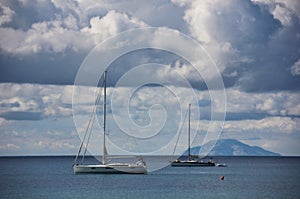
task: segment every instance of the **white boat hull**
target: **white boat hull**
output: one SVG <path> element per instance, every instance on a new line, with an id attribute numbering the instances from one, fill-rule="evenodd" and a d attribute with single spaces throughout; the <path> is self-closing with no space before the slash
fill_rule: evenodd
<path id="1" fill-rule="evenodd" d="M 147 172 L 146 166 L 145 165 L 129 164 L 108 164 L 106 165 L 98 164 L 96 165 L 75 165 L 73 166 L 74 172 L 75 174 L 84 173 L 88 173 L 111 174 L 146 174 Z"/>

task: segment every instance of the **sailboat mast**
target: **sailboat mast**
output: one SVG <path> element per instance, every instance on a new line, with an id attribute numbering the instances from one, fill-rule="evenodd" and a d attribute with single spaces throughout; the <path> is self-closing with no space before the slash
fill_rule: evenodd
<path id="1" fill-rule="evenodd" d="M 104 130 L 103 139 L 103 148 L 102 163 L 105 164 L 106 154 L 105 137 L 106 139 L 106 87 L 107 75 L 107 71 L 105 71 L 104 74 L 104 110 L 103 125 L 103 132 Z"/>
<path id="2" fill-rule="evenodd" d="M 190 114 L 191 110 L 191 104 L 189 104 L 189 116 L 188 131 L 188 160 L 191 160 L 190 147 L 190 118 L 191 112 Z"/>

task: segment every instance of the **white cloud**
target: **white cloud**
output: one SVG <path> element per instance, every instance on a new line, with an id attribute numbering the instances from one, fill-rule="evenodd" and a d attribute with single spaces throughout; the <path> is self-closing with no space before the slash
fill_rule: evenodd
<path id="1" fill-rule="evenodd" d="M 74 125 L 71 103 L 73 86 L 63 86 L 28 84 L 17 84 L 7 83 L 0 85 L 0 92 L 4 94 L 0 96 L 1 113 L 8 111 L 35 111 L 40 112 L 45 116 L 40 121 L 24 120 L 20 121 L 6 120 L 0 117 L 0 131 L 4 132 L 0 144 L 3 148 L 2 153 L 14 153 L 23 151 L 29 153 L 33 151 L 44 154 L 51 153 L 75 153 L 77 148 L 78 140 Z M 226 121 L 223 131 L 222 138 L 230 138 L 242 140 L 249 144 L 261 146 L 265 146 L 285 137 L 290 140 L 297 138 L 300 128 L 300 122 L 298 117 L 300 113 L 299 94 L 289 92 L 267 93 L 247 93 L 232 89 L 227 89 L 227 110 L 231 113 L 242 114 L 234 120 Z M 173 89 L 179 97 L 181 107 L 178 106 L 178 99 L 168 90 L 157 87 L 145 87 L 136 91 L 127 105 L 128 95 L 132 90 L 128 87 L 108 88 L 109 100 L 114 90 L 114 102 L 117 106 L 113 113 L 122 120 L 129 117 L 137 125 L 141 126 L 141 131 L 131 131 L 137 136 L 146 136 L 152 133 L 147 127 L 151 121 L 154 129 L 160 129 L 160 122 L 166 119 L 159 107 L 153 105 L 161 104 L 165 108 L 167 115 L 167 121 L 164 125 L 164 130 L 155 144 L 151 143 L 151 147 L 155 148 L 167 143 L 163 138 L 172 139 L 179 126 L 176 119 L 180 119 L 180 108 L 184 116 L 188 104 L 192 97 L 188 88 L 173 85 Z M 79 101 L 80 111 L 76 113 L 81 117 L 82 123 L 76 124 L 80 134 L 82 134 L 87 125 L 88 117 L 87 113 L 91 113 L 95 89 L 91 87 L 82 87 Z M 134 141 L 119 135 L 119 128 L 115 125 L 110 111 L 111 101 L 109 101 L 108 121 L 110 138 L 124 147 L 129 144 L 132 150 L 139 146 Z M 195 110 L 197 102 L 192 104 L 192 135 L 198 129 L 199 136 L 193 145 L 199 145 L 203 140 L 203 133 L 207 131 L 209 120 L 199 120 L 199 115 Z M 98 134 L 93 139 L 90 146 L 95 146 L 95 151 L 99 154 L 99 134 L 102 121 L 100 109 L 98 119 L 100 126 L 96 125 Z M 195 91 L 196 95 L 200 101 L 210 101 L 209 91 Z M 201 118 L 210 112 L 210 103 L 201 105 L 200 110 Z M 283 150 L 282 145 L 268 148 L 278 152 L 289 154 L 288 150 Z M 251 114 L 264 113 L 263 118 L 251 119 Z M 179 143 L 183 150 L 185 137 Z M 126 129 L 136 128 L 125 123 Z M 21 147 L 6 146 L 7 142 Z M 216 112 L 220 111 L 216 105 Z M 187 125 L 186 120 L 183 126 Z M 20 105 L 15 107 L 16 103 Z"/>
<path id="2" fill-rule="evenodd" d="M 134 17 L 130 17 L 127 15 L 123 13 L 119 13 L 113 10 L 107 13 L 107 15 L 100 19 L 99 17 L 92 17 L 90 20 L 90 26 L 92 27 L 86 27 L 82 29 L 81 28 L 81 32 L 88 33 L 92 36 L 94 37 L 94 44 L 97 44 L 113 35 L 115 35 L 120 32 L 126 30 L 134 28 L 144 27 L 148 26 L 143 22 Z"/>
<path id="3" fill-rule="evenodd" d="M 276 19 L 277 19 L 283 24 L 281 25 L 288 26 L 293 22 L 291 22 L 292 18 L 292 14 L 289 9 L 286 8 L 280 5 L 276 5 L 275 8 L 272 13 Z"/>
<path id="4" fill-rule="evenodd" d="M 66 13 L 71 13 L 78 21 L 77 20 L 77 25 L 79 28 L 83 28 L 89 26 L 89 16 L 102 16 L 109 11 L 106 8 L 108 3 L 104 0 L 96 0 L 98 1 L 90 0 L 68 0 L 64 1 L 56 0 L 52 0 L 53 5 L 59 10 L 61 10 L 63 14 Z"/>
<path id="5" fill-rule="evenodd" d="M 227 110 L 231 112 L 255 113 L 264 113 L 276 116 L 277 115 L 283 116 L 294 115 L 300 115 L 300 105 L 299 101 L 300 97 L 298 93 L 284 91 L 273 93 L 250 93 L 244 92 L 234 89 L 226 89 L 227 97 Z"/>
<path id="6" fill-rule="evenodd" d="M 78 6 L 76 1 L 69 0 L 63 1 L 55 0 L 51 0 L 52 4 L 53 3 L 56 8 L 60 9 L 64 12 L 70 13 L 68 12 L 72 11 L 77 14 L 80 14 L 82 12 L 80 8 Z"/>
<path id="7" fill-rule="evenodd" d="M 46 85 L 30 84 L 1 83 L 0 88 L 1 94 L 0 101 L 1 108 L 0 113 L 11 111 L 24 111 L 41 112 L 46 116 L 51 116 L 55 117 L 64 116 L 70 116 L 72 113 L 72 102 L 73 86 Z M 284 91 L 273 93 L 249 93 L 240 91 L 236 89 L 227 89 L 227 110 L 230 112 L 255 114 L 256 113 L 263 113 L 275 116 L 295 116 L 300 115 L 300 111 L 299 94 L 295 92 L 290 92 Z M 164 88 L 156 87 L 151 88 L 143 87 L 142 93 L 130 93 L 133 89 L 129 87 L 108 88 L 108 95 L 114 94 L 115 104 L 121 107 L 125 106 L 124 102 L 129 95 L 133 94 L 136 96 L 129 102 L 136 107 L 143 105 L 136 102 L 147 102 L 148 104 L 165 104 L 176 105 L 179 101 L 184 104 L 188 104 L 191 99 L 190 88 L 168 85 L 169 90 Z M 88 112 L 92 110 L 92 106 L 96 95 L 96 91 L 94 87 L 81 86 L 77 86 L 75 96 L 79 97 L 74 101 L 82 108 L 80 112 Z M 209 102 L 208 107 L 210 107 L 211 99 L 208 91 L 194 91 L 199 100 L 205 100 Z M 175 71 L 180 70 L 184 70 L 187 75 L 191 75 L 189 70 L 185 70 L 184 65 L 183 68 L 175 68 Z M 170 78 L 167 74 L 161 77 L 162 79 L 173 78 L 172 73 Z M 216 102 L 216 112 L 222 111 L 218 109 L 218 102 Z M 171 69 L 167 67 L 160 70 L 167 70 Z M 212 93 L 221 91 L 209 91 Z M 176 99 L 176 95 L 180 97 Z M 158 73 L 163 71 L 157 71 Z"/>
<path id="8" fill-rule="evenodd" d="M 252 0 L 252 2 L 259 4 L 263 4 L 268 6 L 270 10 L 274 17 L 280 21 L 282 25 L 287 26 L 291 25 L 292 22 L 291 22 L 293 15 L 297 17 L 299 22 L 300 20 L 300 11 L 299 13 L 300 7 L 300 3 L 299 1 L 291 0 Z"/>
<path id="9" fill-rule="evenodd" d="M 287 69 L 294 60 L 299 57 L 299 35 L 298 31 L 299 27 L 299 16 L 300 5 L 299 1 L 287 0 L 279 1 L 275 0 L 239 1 L 235 0 L 221 1 L 208 0 L 200 1 L 194 1 L 174 0 L 173 2 L 185 9 L 185 13 L 184 18 L 192 36 L 202 43 L 221 70 L 230 73 L 237 70 L 237 75 L 233 78 L 227 78 L 234 80 L 234 84 L 244 90 L 250 91 L 265 90 L 289 89 L 298 81 L 290 77 Z M 270 70 L 274 76 L 279 77 L 277 84 L 265 83 L 273 80 L 267 79 L 266 77 Z M 282 26 L 278 23 L 281 22 Z"/>
<path id="10" fill-rule="evenodd" d="M 242 55 L 235 47 L 236 41 L 248 36 L 250 28 L 255 26 L 255 17 L 251 15 L 251 10 L 247 10 L 247 2 L 239 2 L 239 5 L 234 1 L 188 1 L 181 0 L 172 2 L 178 5 L 187 7 L 184 18 L 189 27 L 192 36 L 200 42 L 214 60 L 222 72 L 226 67 L 231 66 L 237 63 L 248 62 L 250 59 Z"/>
<path id="11" fill-rule="evenodd" d="M 6 83 L 2 83 L 0 86 L 0 90 L 1 94 L 0 99 L 0 114 L 3 114 L 7 112 L 33 112 L 42 113 L 42 116 L 49 117 L 47 116 L 55 117 L 68 116 L 72 115 L 71 103 L 72 99 L 72 95 L 70 93 L 74 87 L 70 86 L 59 86 L 49 85 L 27 84 L 20 84 Z M 69 106 L 65 106 L 69 104 Z"/>
<path id="12" fill-rule="evenodd" d="M 29 30 L 25 31 L 18 29 L 0 27 L 0 33 L 2 36 L 0 40 L 0 48 L 9 53 L 17 55 L 28 55 L 33 53 L 46 52 L 55 52 L 53 53 L 63 52 L 69 49 L 75 51 L 85 51 L 91 49 L 100 42 L 122 31 L 134 28 L 144 27 L 146 24 L 134 17 L 129 17 L 128 15 L 114 11 L 109 11 L 106 15 L 101 18 L 99 17 L 92 17 L 87 25 L 79 30 L 74 16 L 71 14 L 61 20 L 61 16 L 57 16 L 56 20 L 39 22 L 32 24 Z"/>
<path id="13" fill-rule="evenodd" d="M 0 1 L 0 26 L 2 26 L 2 25 L 12 21 L 12 18 L 15 13 L 14 11 L 9 8 L 10 7 L 3 5 Z"/>
<path id="14" fill-rule="evenodd" d="M 2 109 L 0 112 L 0 113 L 3 111 L 36 111 L 40 108 L 37 106 L 39 106 L 37 102 L 31 99 L 25 100 L 24 98 L 16 97 L 12 97 L 12 98 L 1 100 Z"/>
<path id="15" fill-rule="evenodd" d="M 293 76 L 300 75 L 300 59 L 294 63 L 291 67 L 291 69 L 290 67 L 291 73 Z"/>
<path id="16" fill-rule="evenodd" d="M 300 129 L 299 122 L 300 120 L 297 118 L 293 119 L 289 117 L 269 117 L 258 120 L 250 120 L 230 121 L 226 121 L 224 128 L 225 131 L 228 132 L 232 133 L 236 133 L 239 138 L 243 138 L 245 135 L 244 139 L 246 139 L 252 136 L 255 138 L 257 135 L 262 136 L 265 134 L 268 135 L 273 136 L 277 138 L 277 134 L 282 134 L 287 135 L 295 133 Z"/>
<path id="17" fill-rule="evenodd" d="M 276 56 L 283 60 L 298 56 L 299 50 L 293 47 L 290 41 L 294 39 L 296 26 L 294 17 L 300 18 L 300 2 L 291 0 L 251 0 L 254 4 L 263 5 L 260 10 L 248 1 L 211 1 L 173 0 L 172 2 L 181 7 L 180 14 L 184 12 L 183 18 L 192 37 L 198 40 L 208 51 L 216 61 L 221 71 L 238 63 L 242 63 L 247 66 L 258 60 L 265 60 L 258 66 L 272 65 L 263 72 L 273 70 L 273 65 L 277 60 Z M 146 2 L 142 9 L 138 9 L 140 2 L 134 5 L 122 2 L 114 2 L 86 0 L 68 1 L 51 0 L 57 11 L 51 18 L 30 24 L 29 28 L 16 29 L 4 26 L 12 21 L 19 15 L 8 7 L 0 3 L 1 10 L 0 23 L 0 47 L 4 52 L 16 55 L 29 55 L 42 52 L 59 53 L 67 51 L 88 51 L 100 42 L 125 30 L 147 26 L 152 23 L 161 25 L 159 16 L 165 16 L 163 21 L 167 23 L 177 23 L 176 18 L 171 18 L 168 12 L 161 12 L 172 10 L 167 4 L 161 5 L 155 4 L 150 8 Z M 272 134 L 278 140 L 280 135 L 292 135 L 299 132 L 298 118 L 300 113 L 299 93 L 285 91 L 264 93 L 246 93 L 235 88 L 227 90 L 227 105 L 229 113 L 237 113 L 237 120 L 227 122 L 225 130 L 243 136 L 244 129 L 255 134 L 261 139 Z M 0 114 L 11 112 L 40 112 L 43 116 L 41 121 L 37 121 L 37 130 L 43 130 L 45 120 L 58 120 L 64 118 L 72 119 L 72 86 L 35 85 L 31 84 L 0 84 Z M 149 124 L 149 106 L 160 103 L 175 107 L 177 100 L 171 95 L 162 92 L 157 88 L 148 88 L 134 97 L 131 102 L 131 114 L 138 124 Z M 187 89 L 178 84 L 177 73 L 191 80 L 199 80 L 198 76 L 187 65 L 177 62 L 173 66 L 167 65 L 157 70 L 149 69 L 142 73 L 155 77 L 158 81 L 173 84 L 178 93 L 183 96 L 182 103 L 187 105 L 191 98 Z M 93 104 L 94 88 L 82 87 L 78 91 L 84 90 L 76 101 L 82 106 L 78 112 L 82 114 L 90 113 Z M 165 31 L 157 31 L 150 42 L 162 44 L 168 47 L 188 49 L 183 43 L 176 43 L 167 35 L 161 35 Z M 118 105 L 120 118 L 127 116 L 125 101 L 130 88 L 118 87 L 115 99 Z M 8 134 L 18 137 L 22 128 L 14 121 L 0 117 L 0 127 Z M 300 75 L 300 59 L 294 63 L 290 64 L 283 69 L 295 76 Z M 196 95 L 205 102 L 210 102 L 209 93 L 205 91 L 196 91 Z M 46 136 L 59 137 L 68 130 L 59 132 L 50 128 L 46 132 Z M 53 146 L 53 140 L 36 139 L 37 146 Z M 11 149 L 21 145 L 13 140 L 7 140 L 11 145 L 2 144 L 1 146 Z M 72 142 L 65 141 L 58 144 L 56 148 L 72 148 Z M 163 120 L 163 114 L 156 107 L 151 116 Z M 204 103 L 200 114 L 204 115 L 209 113 L 210 103 Z M 252 79 L 256 82 L 259 76 L 245 70 L 246 78 Z M 226 76 L 239 78 L 241 66 Z M 273 139 L 272 142 L 261 141 L 261 146 L 270 146 L 277 142 Z M 37 9 L 45 0 L 35 0 Z M 33 5 L 32 1 L 22 0 L 23 5 Z M 248 119 L 252 115 L 259 114 L 258 119 Z M 135 77 L 134 82 L 145 77 L 141 75 Z M 200 130 L 205 130 L 207 125 L 206 120 Z M 266 4 L 271 14 L 265 13 Z M 217 100 L 215 111 L 220 111 Z M 182 29 L 172 31 L 177 35 Z M 173 110 L 172 115 L 180 114 Z M 194 121 L 192 127 L 196 129 Z"/>

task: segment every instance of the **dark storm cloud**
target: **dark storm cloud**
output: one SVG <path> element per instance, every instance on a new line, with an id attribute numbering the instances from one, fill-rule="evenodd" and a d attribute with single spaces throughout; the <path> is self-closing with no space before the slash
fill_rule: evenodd
<path id="1" fill-rule="evenodd" d="M 86 55 L 82 53 L 67 52 L 65 53 L 59 53 L 55 54 L 51 53 L 41 53 L 23 57 L 19 59 L 15 57 L 2 53 L 0 56 L 0 82 L 30 83 L 49 84 L 66 84 L 70 85 L 74 83 L 75 77 L 81 63 Z"/>
<path id="2" fill-rule="evenodd" d="M 240 76 L 236 83 L 239 87 L 246 91 L 255 92 L 253 91 L 284 90 L 300 90 L 300 76 L 292 74 L 290 69 L 293 64 L 299 60 L 300 56 L 300 37 L 299 39 L 300 23 L 295 17 L 294 19 L 293 25 L 288 27 L 279 27 L 274 34 L 270 34 L 270 39 L 266 41 L 263 45 L 258 46 L 255 50 L 249 51 L 250 56 L 252 54 L 254 58 L 253 62 L 239 66 L 241 71 Z"/>
<path id="3" fill-rule="evenodd" d="M 215 13 L 215 10 L 206 10 L 214 17 L 210 24 L 213 28 L 207 32 L 217 41 L 228 41 L 236 51 L 236 57 L 247 57 L 247 61 L 234 62 L 227 64 L 222 74 L 224 82 L 226 88 L 236 87 L 248 92 L 263 91 L 292 90 L 290 91 L 300 90 L 300 76 L 292 74 L 290 68 L 300 57 L 300 41 L 299 36 L 300 24 L 297 17 L 293 16 L 289 25 L 284 25 L 272 15 L 267 6 L 257 5 L 249 1 L 237 2 L 230 10 L 221 6 L 219 11 L 220 15 Z M 0 82 L 34 83 L 49 84 L 73 84 L 80 65 L 93 46 L 89 48 L 75 50 L 70 47 L 62 48 L 54 52 L 42 50 L 36 53 L 11 55 L 9 51 L 5 51 L 6 46 L 2 46 L 0 54 Z M 80 28 L 90 27 L 89 20 L 94 16 L 100 16 L 99 20 L 105 16 L 104 8 L 100 9 L 91 9 L 85 12 L 79 3 L 75 1 L 69 4 L 63 2 L 39 1 L 7 1 L 3 3 L 15 12 L 10 22 L 5 23 L 2 27 L 26 31 L 31 28 L 32 24 L 47 21 L 59 20 L 63 21 L 69 15 L 74 17 L 76 28 L 71 30 L 75 32 L 66 34 L 65 37 L 72 37 L 81 31 Z M 150 8 L 147 4 L 138 3 L 131 5 L 125 2 L 111 1 L 106 8 L 126 13 L 130 19 L 134 17 L 152 26 L 165 26 L 179 30 L 185 33 L 189 33 L 189 25 L 186 17 L 192 17 L 193 12 L 188 14 L 187 7 L 181 7 L 166 1 L 153 1 Z M 111 80 L 108 84 L 113 85 L 123 74 L 133 67 L 157 59 L 155 63 L 172 64 L 176 61 L 177 57 L 168 53 L 145 50 L 141 52 L 133 52 L 119 58 L 109 67 Z M 189 79 L 193 87 L 200 90 L 206 90 L 207 86 L 200 77 L 198 80 Z M 37 39 L 38 47 L 43 48 L 45 44 L 40 39 L 49 39 L 46 37 Z M 54 24 L 49 23 L 46 31 L 56 34 L 56 29 L 50 29 Z M 7 49 L 21 49 L 19 45 L 13 45 Z M 225 57 L 225 61 L 230 62 L 231 56 Z M 65 21 L 58 26 L 64 28 Z M 113 25 L 112 21 L 106 22 Z M 111 15 L 114 20 L 115 15 Z M 69 31 L 67 27 L 64 31 Z"/>
<path id="4" fill-rule="evenodd" d="M 289 2 L 278 4 L 272 1 L 265 4 L 257 4 L 253 1 L 243 1 L 234 0 L 223 2 L 217 2 L 215 7 L 209 1 L 197 1 L 191 3 L 190 8 L 187 12 L 187 21 L 190 25 L 192 34 L 198 39 L 204 43 L 212 43 L 212 46 L 208 46 L 208 50 L 220 66 L 226 66 L 223 73 L 224 83 L 227 88 L 234 86 L 238 87 L 244 91 L 258 92 L 285 90 L 299 90 L 300 80 L 299 75 L 293 75 L 290 68 L 300 59 L 300 39 L 299 35 L 300 25 L 297 13 L 293 12 L 294 8 L 287 7 Z M 218 46 L 218 44 L 228 45 L 227 49 L 222 49 L 222 45 Z M 275 12 L 275 8 L 280 11 Z"/>
<path id="5" fill-rule="evenodd" d="M 299 39 L 300 24 L 297 17 L 293 16 L 290 24 L 286 27 L 268 11 L 268 7 L 255 5 L 249 2 L 247 7 L 241 6 L 243 3 L 240 4 L 228 15 L 232 17 L 217 19 L 224 27 L 220 29 L 226 33 L 222 34 L 217 34 L 228 39 L 234 48 L 238 50 L 239 57 L 246 57 L 250 60 L 240 63 L 233 63 L 226 68 L 223 73 L 224 83 L 226 87 L 237 86 L 241 89 L 248 92 L 259 92 L 285 90 L 300 90 L 300 76 L 293 76 L 289 68 L 300 58 L 300 37 Z M 238 14 L 231 14 L 240 10 L 244 10 L 245 14 L 242 18 L 237 18 Z M 230 32 L 230 36 L 225 34 Z M 231 31 L 225 30 L 230 28 Z M 235 75 L 227 75 L 235 73 Z M 239 10 L 235 9 L 240 8 Z"/>

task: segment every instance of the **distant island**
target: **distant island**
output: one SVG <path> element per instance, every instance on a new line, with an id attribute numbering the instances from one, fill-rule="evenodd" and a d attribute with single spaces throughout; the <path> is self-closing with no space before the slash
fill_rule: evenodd
<path id="1" fill-rule="evenodd" d="M 211 151 L 208 155 L 209 156 L 282 156 L 278 153 L 276 153 L 269 151 L 257 146 L 251 146 L 234 139 L 219 139 Z M 198 155 L 201 148 L 201 146 L 196 146 L 198 147 L 192 147 L 191 150 L 191 154 L 196 155 Z M 183 155 L 186 156 L 187 154 L 187 150 Z M 211 143 L 206 143 L 209 144 Z"/>

